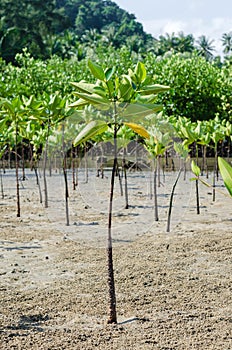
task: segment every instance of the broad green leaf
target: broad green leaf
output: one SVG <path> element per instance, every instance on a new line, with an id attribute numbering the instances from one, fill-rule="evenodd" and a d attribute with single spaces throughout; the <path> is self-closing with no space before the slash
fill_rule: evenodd
<path id="1" fill-rule="evenodd" d="M 108 127 L 107 123 L 103 121 L 95 120 L 93 121 L 92 121 L 88 124 L 82 130 L 77 136 L 73 142 L 74 146 L 76 146 L 85 142 L 102 133 L 106 131 Z"/>
<path id="2" fill-rule="evenodd" d="M 218 161 L 219 169 L 225 185 L 227 189 L 231 196 L 232 196 L 232 168 L 229 163 L 222 158 L 220 157 L 218 157 Z"/>
<path id="3" fill-rule="evenodd" d="M 145 103 L 143 104 L 150 103 L 154 103 L 156 101 L 157 97 L 158 96 L 154 94 L 150 94 L 150 95 L 139 96 L 139 95 L 137 96 L 136 101 L 138 101 L 140 103 Z"/>
<path id="4" fill-rule="evenodd" d="M 156 94 L 168 91 L 171 88 L 168 86 L 161 85 L 157 84 L 153 84 L 155 85 L 150 85 L 144 86 L 142 90 L 141 90 L 138 92 L 142 95 L 145 95 Z"/>
<path id="5" fill-rule="evenodd" d="M 105 81 L 106 79 L 106 78 L 103 68 L 99 65 L 95 63 L 90 60 L 88 60 L 88 66 L 91 72 L 94 76 L 96 78 L 102 81 Z"/>
<path id="6" fill-rule="evenodd" d="M 110 81 L 107 81 L 106 85 L 110 96 L 112 96 L 115 92 L 115 86 L 113 81 L 109 80 Z"/>
<path id="7" fill-rule="evenodd" d="M 200 171 L 200 169 L 197 165 L 194 160 L 192 160 L 191 165 L 192 172 L 198 177 L 200 176 L 201 169 Z"/>
<path id="8" fill-rule="evenodd" d="M 111 68 L 108 68 L 105 72 L 105 76 L 107 83 L 109 81 L 115 72 L 116 68 L 115 70 L 115 66 Z"/>
<path id="9" fill-rule="evenodd" d="M 69 107 L 82 107 L 86 105 L 88 105 L 88 101 L 85 100 L 81 98 L 77 100 L 77 101 L 70 104 Z"/>
<path id="10" fill-rule="evenodd" d="M 125 120 L 140 120 L 144 118 L 144 117 L 156 112 L 160 111 L 162 109 L 162 105 L 147 104 L 147 105 L 136 103 L 132 103 L 134 104 L 129 104 L 123 111 L 120 115 Z"/>
<path id="11" fill-rule="evenodd" d="M 124 125 L 128 126 L 131 129 L 136 133 L 141 136 L 148 139 L 150 138 L 150 136 L 146 129 L 142 126 L 135 123 L 132 123 L 124 122 Z"/>
<path id="12" fill-rule="evenodd" d="M 99 86 L 95 86 L 93 92 L 94 93 L 95 93 L 101 96 L 106 97 L 106 95 L 107 91 L 103 88 L 105 87 Z"/>
<path id="13" fill-rule="evenodd" d="M 137 78 L 138 82 L 138 83 L 142 83 L 146 78 L 146 70 L 145 66 L 142 62 L 138 62 L 135 69 L 135 74 Z"/>
<path id="14" fill-rule="evenodd" d="M 132 83 L 128 76 L 123 76 L 123 78 L 121 82 L 118 82 L 118 88 L 119 94 L 118 98 L 121 99 L 123 99 L 125 101 L 129 101 L 134 91 L 132 87 Z"/>
<path id="15" fill-rule="evenodd" d="M 110 106 L 110 101 L 106 98 L 97 94 L 92 94 L 80 93 L 76 92 L 75 94 L 81 99 L 86 101 L 91 104 L 98 107 L 102 107 L 102 109 L 108 109 Z M 69 106 L 73 107 L 73 104 Z"/>
<path id="16" fill-rule="evenodd" d="M 194 142 L 195 138 L 193 133 L 186 127 L 185 128 L 182 124 L 180 127 L 180 130 L 185 138 L 191 143 Z"/>
<path id="17" fill-rule="evenodd" d="M 81 92 L 88 93 L 90 94 L 94 92 L 93 91 L 96 85 L 94 84 L 88 83 L 81 81 L 79 82 L 71 82 L 71 86 L 72 85 L 76 88 Z"/>

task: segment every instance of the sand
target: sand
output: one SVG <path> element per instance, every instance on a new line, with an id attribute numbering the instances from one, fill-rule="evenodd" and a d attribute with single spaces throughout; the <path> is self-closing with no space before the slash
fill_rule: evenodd
<path id="1" fill-rule="evenodd" d="M 149 172 L 128 172 L 129 200 L 129 209 L 124 209 L 125 201 L 120 192 L 118 178 L 116 182 L 113 221 L 113 245 L 118 325 L 107 325 L 108 309 L 107 267 L 106 258 L 107 217 L 110 173 L 106 172 L 104 179 L 97 178 L 94 170 L 90 170 L 88 184 L 84 180 L 84 170 L 79 173 L 79 187 L 73 192 L 70 180 L 70 195 L 69 202 L 70 226 L 66 226 L 64 199 L 64 186 L 62 174 L 56 173 L 48 177 L 49 199 L 49 209 L 39 202 L 38 190 L 33 172 L 27 170 L 27 179 L 20 184 L 21 218 L 16 218 L 16 196 L 14 170 L 9 170 L 2 176 L 5 196 L 0 202 L 0 349 L 45 350 L 54 349 L 114 349 L 205 350 L 232 350 L 232 200 L 226 194 L 221 179 L 217 183 L 216 201 L 212 202 L 212 189 L 200 184 L 200 216 L 196 213 L 195 183 L 188 180 L 193 176 L 189 172 L 185 181 L 182 174 L 176 188 L 170 233 L 166 233 L 167 215 L 171 188 L 178 173 L 167 173 L 158 190 L 159 222 L 154 221 L 153 201 L 150 197 Z"/>

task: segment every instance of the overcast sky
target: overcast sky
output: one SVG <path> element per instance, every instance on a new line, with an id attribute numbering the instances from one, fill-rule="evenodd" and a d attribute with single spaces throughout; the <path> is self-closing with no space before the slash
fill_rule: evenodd
<path id="1" fill-rule="evenodd" d="M 142 23 L 145 31 L 157 38 L 162 34 L 168 33 L 170 34 L 174 32 L 176 34 L 182 30 L 185 34 L 193 34 L 196 40 L 201 35 L 206 35 L 207 38 L 215 40 L 214 45 L 217 50 L 215 54 L 219 53 L 220 55 L 222 49 L 221 44 L 221 38 L 223 33 L 229 33 L 232 29 L 232 0 L 166 0 L 160 1 L 152 0 L 112 0 L 122 8 L 135 15 L 138 22 Z"/>

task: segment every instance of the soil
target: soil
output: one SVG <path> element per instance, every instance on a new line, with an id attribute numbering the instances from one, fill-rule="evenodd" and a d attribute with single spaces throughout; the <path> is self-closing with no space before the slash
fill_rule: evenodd
<path id="1" fill-rule="evenodd" d="M 70 187 L 69 209 L 70 225 L 66 225 L 64 201 L 63 176 L 57 173 L 48 178 L 49 198 L 49 208 L 45 209 L 40 202 L 34 175 L 28 169 L 27 179 L 20 184 L 21 217 L 16 218 L 16 196 L 14 171 L 8 171 L 3 175 L 4 195 L 0 204 L 0 349 L 45 350 L 93 349 L 112 350 L 138 349 L 181 350 L 232 350 L 232 206 L 221 181 L 217 183 L 216 201 L 212 202 L 212 189 L 200 184 L 200 216 L 196 213 L 195 182 L 190 182 L 191 173 L 185 181 L 182 174 L 176 188 L 170 233 L 166 232 L 168 206 L 171 189 L 177 174 L 172 172 L 162 179 L 158 190 L 159 222 L 154 221 L 153 201 L 150 197 L 149 174 L 141 172 L 128 173 L 129 197 L 129 209 L 124 209 L 124 197 L 121 197 L 118 180 L 116 184 L 113 221 L 113 250 L 117 304 L 118 324 L 107 326 L 108 305 L 107 268 L 106 257 L 107 215 L 110 173 L 104 179 L 96 178 L 94 171 L 89 173 L 89 183 L 84 182 L 84 173 L 79 175 L 79 186 L 75 191 Z"/>

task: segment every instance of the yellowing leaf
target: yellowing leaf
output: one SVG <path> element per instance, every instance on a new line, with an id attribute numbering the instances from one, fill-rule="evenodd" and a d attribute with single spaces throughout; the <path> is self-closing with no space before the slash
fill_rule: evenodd
<path id="1" fill-rule="evenodd" d="M 124 122 L 124 125 L 128 126 L 131 129 L 136 133 L 141 136 L 148 139 L 150 138 L 150 136 L 146 129 L 142 126 L 135 123 L 132 123 Z"/>

